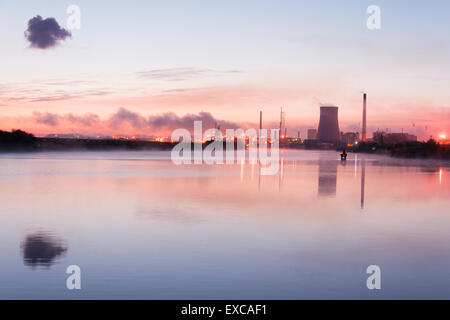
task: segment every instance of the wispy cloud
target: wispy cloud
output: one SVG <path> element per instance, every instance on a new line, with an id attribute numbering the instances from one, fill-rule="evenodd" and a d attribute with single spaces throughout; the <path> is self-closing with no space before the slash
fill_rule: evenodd
<path id="1" fill-rule="evenodd" d="M 169 68 L 167 69 L 156 69 L 145 71 L 137 72 L 137 74 L 140 78 L 147 79 L 151 79 L 169 81 L 183 81 L 190 80 L 196 78 L 200 78 L 217 76 L 221 76 L 229 74 L 243 73 L 241 70 L 216 70 L 204 68 Z"/>
<path id="2" fill-rule="evenodd" d="M 104 90 L 88 90 L 84 91 L 80 91 L 73 93 L 57 93 L 50 95 L 41 96 L 27 100 L 30 102 L 40 102 L 59 101 L 75 99 L 79 99 L 87 97 L 98 96 L 104 96 L 112 93 L 112 91 Z"/>
<path id="3" fill-rule="evenodd" d="M 92 82 L 77 80 L 70 81 L 68 80 L 50 80 L 46 81 L 40 81 L 32 83 L 19 83 L 4 85 L 0 86 L 0 93 L 3 103 L 15 103 L 65 101 L 66 100 L 81 99 L 91 97 L 96 97 L 109 95 L 114 93 L 114 90 L 99 87 L 91 89 L 86 86 L 86 85 Z"/>
<path id="4" fill-rule="evenodd" d="M 60 115 L 53 113 L 42 113 L 38 111 L 34 111 L 33 114 L 34 121 L 37 123 L 42 124 L 53 127 L 58 126 L 62 122 L 67 122 L 73 125 L 80 125 L 86 127 L 91 127 L 99 123 L 100 119 L 98 115 L 90 113 L 89 114 L 79 115 L 70 114 Z"/>

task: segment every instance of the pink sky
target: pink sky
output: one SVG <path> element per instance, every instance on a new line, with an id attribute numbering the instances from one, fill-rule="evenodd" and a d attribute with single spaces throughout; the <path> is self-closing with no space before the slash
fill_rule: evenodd
<path id="1" fill-rule="evenodd" d="M 169 135 L 175 124 L 203 111 L 218 122 L 257 127 L 260 109 L 264 112 L 264 128 L 278 127 L 280 106 L 286 111 L 286 123 L 289 135 L 305 137 L 307 128 L 317 128 L 320 104 L 331 104 L 339 106 L 340 131 L 360 131 L 362 114 L 362 90 L 368 94 L 368 123 L 369 137 L 374 130 L 405 131 L 424 139 L 444 133 L 450 136 L 450 80 L 448 76 L 450 47 L 448 39 L 447 5 L 408 4 L 408 16 L 400 3 L 381 0 L 383 21 L 380 31 L 368 30 L 366 26 L 366 5 L 353 0 L 336 6 L 335 1 L 323 0 L 320 4 L 288 0 L 281 4 L 269 1 L 258 2 L 258 6 L 246 1 L 228 1 L 223 3 L 191 4 L 180 2 L 175 6 L 165 3 L 140 3 L 133 6 L 108 2 L 78 1 L 82 14 L 81 29 L 72 31 L 72 36 L 56 46 L 43 50 L 32 48 L 23 36 L 28 20 L 40 13 L 44 17 L 54 17 L 63 28 L 67 18 L 66 5 L 30 2 L 25 6 L 6 0 L 9 10 L 0 10 L 0 18 L 4 25 L 0 30 L 0 37 L 6 44 L 0 53 L 0 130 L 22 129 L 38 135 L 53 133 Z M 148 119 L 162 121 L 164 114 L 176 119 L 166 125 L 148 126 Z M 125 119 L 118 121 L 118 110 L 126 110 Z M 114 127 L 110 122 L 116 113 Z"/>
<path id="2" fill-rule="evenodd" d="M 60 81 L 48 79 L 30 83 L 12 85 L 3 87 L 3 91 L 9 96 L 3 99 L 0 109 L 0 127 L 3 131 L 18 128 L 40 135 L 53 133 L 170 135 L 171 131 L 176 129 L 176 122 L 169 122 L 165 125 L 152 126 L 145 124 L 149 117 L 156 117 L 168 113 L 173 113 L 180 118 L 188 114 L 197 115 L 201 112 L 208 112 L 219 122 L 225 123 L 230 122 L 245 128 L 258 126 L 259 110 L 263 110 L 264 128 L 274 128 L 278 126 L 280 106 L 286 111 L 286 122 L 289 134 L 295 137 L 300 130 L 301 137 L 305 138 L 307 129 L 317 127 L 319 116 L 319 107 L 321 103 L 338 105 L 341 131 L 360 131 L 362 99 L 360 91 L 352 91 L 339 84 L 334 88 L 323 81 L 320 87 L 315 83 L 303 84 L 299 81 L 298 87 L 287 81 L 272 84 L 267 81 L 245 79 L 247 75 L 243 71 L 223 77 L 214 77 L 208 81 L 217 85 L 203 86 L 193 81 L 179 81 L 177 89 L 171 83 L 165 88 L 165 81 L 157 80 L 157 85 L 146 89 L 142 83 L 130 88 L 126 83 L 113 89 L 106 86 L 98 79 L 94 81 L 68 80 Z M 439 105 L 437 100 L 423 98 L 407 99 L 403 97 L 386 97 L 376 91 L 368 94 L 368 127 L 370 132 L 378 129 L 409 132 L 423 139 L 443 133 L 450 132 L 450 113 L 448 108 Z M 111 126 L 111 117 L 122 108 L 142 118 L 138 125 L 125 119 Z"/>

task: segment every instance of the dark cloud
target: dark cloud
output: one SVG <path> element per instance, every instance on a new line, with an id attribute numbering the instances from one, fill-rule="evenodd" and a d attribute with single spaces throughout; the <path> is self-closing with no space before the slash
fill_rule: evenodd
<path id="1" fill-rule="evenodd" d="M 117 129 L 127 124 L 137 130 L 157 130 L 164 129 L 173 130 L 179 128 L 185 128 L 189 130 L 193 129 L 194 121 L 202 121 L 202 125 L 204 129 L 214 128 L 216 124 L 220 124 L 222 129 L 232 129 L 241 128 L 240 124 L 236 122 L 220 120 L 216 118 L 209 112 L 200 112 L 197 114 L 187 114 L 183 116 L 179 116 L 172 112 L 163 113 L 163 114 L 152 115 L 147 117 L 139 113 L 128 110 L 124 108 L 120 108 L 117 112 L 113 114 L 107 119 L 101 120 L 98 115 L 92 113 L 81 115 L 68 114 L 60 115 L 53 113 L 42 113 L 37 111 L 33 112 L 33 117 L 35 122 L 49 126 L 56 126 L 61 122 L 68 122 L 74 125 L 78 125 L 86 127 L 102 126 L 112 129 Z"/>
<path id="2" fill-rule="evenodd" d="M 239 124 L 233 122 L 218 120 L 210 112 L 201 112 L 197 114 L 187 114 L 181 117 L 172 112 L 157 115 L 153 115 L 146 117 L 138 113 L 130 111 L 124 108 L 120 108 L 116 113 L 111 116 L 108 122 L 111 128 L 116 128 L 125 123 L 126 123 L 137 129 L 151 129 L 155 130 L 162 129 L 172 129 L 181 128 L 192 129 L 194 121 L 202 121 L 203 127 L 206 128 L 214 128 L 216 124 L 220 124 L 222 128 L 239 128 Z"/>
<path id="3" fill-rule="evenodd" d="M 81 116 L 70 114 L 68 114 L 64 116 L 64 120 L 71 122 L 73 124 L 77 124 L 90 127 L 95 125 L 99 123 L 100 119 L 98 115 L 91 113 L 90 114 L 80 115 Z"/>
<path id="4" fill-rule="evenodd" d="M 201 112 L 197 114 L 187 114 L 181 117 L 180 117 L 173 113 L 166 113 L 159 115 L 153 115 L 148 118 L 148 125 L 153 129 L 170 128 L 168 129 L 185 128 L 192 128 L 194 121 L 202 121 L 203 128 L 214 128 L 216 124 L 220 124 L 221 127 L 225 129 L 228 128 L 239 128 L 239 124 L 233 122 L 220 120 L 215 118 L 211 113 L 207 112 Z"/>
<path id="5" fill-rule="evenodd" d="M 120 108 L 115 114 L 113 114 L 109 120 L 109 124 L 111 128 L 116 128 L 124 123 L 129 123 L 132 127 L 141 129 L 146 127 L 147 126 L 147 122 L 144 116 L 134 112 L 132 112 L 124 108 Z"/>
<path id="6" fill-rule="evenodd" d="M 59 123 L 59 116 L 55 114 L 49 113 L 41 113 L 37 111 L 36 110 L 33 114 L 34 119 L 37 123 L 44 124 L 50 126 L 57 126 Z"/>
<path id="7" fill-rule="evenodd" d="M 57 21 L 53 18 L 49 18 L 43 19 L 39 14 L 28 21 L 28 27 L 25 33 L 25 38 L 29 41 L 32 48 L 44 49 L 48 49 L 57 46 L 59 42 L 71 37 L 71 33 L 63 28 L 60 27 Z"/>

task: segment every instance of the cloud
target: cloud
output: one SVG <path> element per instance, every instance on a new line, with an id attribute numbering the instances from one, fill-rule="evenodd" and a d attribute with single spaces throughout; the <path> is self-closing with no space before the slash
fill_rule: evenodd
<path id="1" fill-rule="evenodd" d="M 0 93 L 2 96 L 2 102 L 17 103 L 25 103 L 65 101 L 69 100 L 93 98 L 111 95 L 116 92 L 111 89 L 102 87 L 94 88 L 86 88 L 86 84 L 90 82 L 75 81 L 57 82 L 48 82 L 40 81 L 17 83 L 0 86 Z"/>
<path id="2" fill-rule="evenodd" d="M 217 70 L 197 68 L 170 68 L 166 69 L 155 69 L 146 71 L 136 72 L 140 78 L 161 80 L 170 81 L 185 81 L 190 79 L 197 78 L 212 76 L 217 76 L 229 74 L 240 73 L 243 71 L 237 70 Z"/>
<path id="3" fill-rule="evenodd" d="M 59 116 L 55 114 L 49 113 L 41 113 L 37 111 L 33 112 L 33 117 L 36 123 L 48 125 L 46 126 L 57 126 L 59 123 Z"/>
<path id="4" fill-rule="evenodd" d="M 108 122 L 110 127 L 115 129 L 124 123 L 129 123 L 132 127 L 136 128 L 141 129 L 147 126 L 147 122 L 144 116 L 134 112 L 132 112 L 124 108 L 120 108 L 116 113 L 112 115 Z"/>
<path id="5" fill-rule="evenodd" d="M 43 19 L 39 14 L 28 21 L 28 27 L 25 33 L 25 37 L 30 43 L 30 47 L 34 48 L 43 49 L 47 49 L 55 47 L 62 41 L 66 39 L 71 37 L 71 33 L 63 28 L 60 27 L 57 21 L 53 18 L 49 18 Z"/>
<path id="6" fill-rule="evenodd" d="M 153 115 L 148 118 L 148 122 L 149 126 L 153 129 L 158 129 L 167 128 L 171 129 L 182 128 L 192 128 L 194 121 L 202 121 L 203 128 L 213 128 L 216 124 L 220 124 L 223 129 L 229 128 L 232 129 L 240 127 L 238 123 L 216 119 L 211 113 L 202 111 L 197 114 L 187 114 L 181 117 L 180 117 L 175 114 L 170 112 L 159 115 Z"/>
<path id="7" fill-rule="evenodd" d="M 63 117 L 63 119 L 73 124 L 78 124 L 83 126 L 90 127 L 96 125 L 100 122 L 100 118 L 98 115 L 91 113 L 79 116 L 78 115 L 68 114 Z"/>
<path id="8" fill-rule="evenodd" d="M 31 102 L 46 102 L 59 101 L 76 99 L 80 99 L 88 97 L 104 96 L 107 95 L 112 94 L 112 91 L 104 90 L 91 90 L 81 91 L 70 93 L 61 93 L 61 89 L 59 92 L 53 94 L 41 95 L 39 97 L 27 99 Z"/>
<path id="9" fill-rule="evenodd" d="M 149 129 L 153 130 L 168 129 L 185 128 L 189 129 L 193 127 L 194 121 L 202 121 L 203 127 L 206 128 L 213 128 L 216 124 L 220 124 L 222 128 L 239 128 L 239 124 L 229 121 L 225 121 L 217 119 L 209 112 L 200 112 L 197 114 L 187 114 L 183 116 L 179 116 L 172 112 L 162 113 L 164 114 L 153 115 L 146 117 L 138 113 L 130 111 L 124 108 L 120 108 L 116 113 L 111 116 L 107 122 L 110 128 L 115 129 L 124 124 L 128 124 L 137 129 Z"/>
<path id="10" fill-rule="evenodd" d="M 62 122 L 67 122 L 74 125 L 79 125 L 87 127 L 91 127 L 98 124 L 101 121 L 98 115 L 91 113 L 83 115 L 74 115 L 72 114 L 60 115 L 52 113 L 41 113 L 36 110 L 33 114 L 34 122 L 41 124 L 54 127 L 59 125 L 61 121 Z"/>
<path id="11" fill-rule="evenodd" d="M 137 132 L 157 133 L 162 131 L 167 132 L 178 128 L 193 129 L 194 121 L 201 121 L 204 129 L 214 128 L 219 123 L 222 129 L 234 129 L 242 127 L 236 122 L 217 119 L 210 112 L 200 112 L 197 114 L 188 114 L 179 116 L 172 112 L 147 116 L 128 110 L 125 108 L 120 108 L 108 118 L 101 119 L 97 114 L 91 113 L 81 115 L 67 114 L 61 115 L 54 113 L 42 113 L 38 111 L 33 111 L 33 119 L 35 123 L 42 124 L 53 128 L 59 126 L 63 128 L 69 125 L 91 128 L 102 131 L 115 131 L 122 130 L 127 126 L 131 127 Z"/>

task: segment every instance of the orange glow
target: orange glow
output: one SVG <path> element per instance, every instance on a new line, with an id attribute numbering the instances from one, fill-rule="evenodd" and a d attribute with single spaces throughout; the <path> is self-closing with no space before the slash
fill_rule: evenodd
<path id="1" fill-rule="evenodd" d="M 439 139 L 444 140 L 446 139 L 446 134 L 442 133 L 444 134 L 440 134 L 439 137 Z"/>

